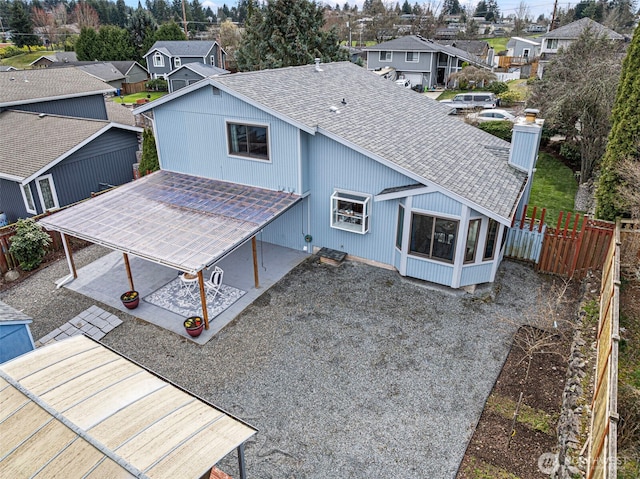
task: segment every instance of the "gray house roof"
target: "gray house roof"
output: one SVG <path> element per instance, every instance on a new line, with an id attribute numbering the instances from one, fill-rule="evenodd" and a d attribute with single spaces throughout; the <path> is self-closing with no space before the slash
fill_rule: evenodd
<path id="1" fill-rule="evenodd" d="M 445 190 L 451 195 L 493 216 L 508 219 L 513 212 L 527 175 L 507 165 L 509 143 L 449 115 L 450 108 L 411 90 L 401 88 L 377 75 L 349 62 L 322 64 L 319 72 L 314 65 L 233 74 L 213 77 L 184 88 L 139 108 L 135 112 L 146 111 L 207 85 L 213 85 L 258 107 L 312 134 L 320 133 L 352 148 L 424 184 Z"/>
<path id="2" fill-rule="evenodd" d="M 146 57 L 157 50 L 166 55 L 172 57 L 205 57 L 217 42 L 213 41 L 157 41 L 143 57 Z"/>
<path id="3" fill-rule="evenodd" d="M 62 63 L 72 61 L 77 61 L 77 57 L 75 52 L 53 52 L 46 55 L 41 56 L 37 59 L 33 61 L 30 65 L 32 65 L 44 58 L 48 59 L 52 62 L 60 62 Z"/>
<path id="4" fill-rule="evenodd" d="M 585 29 L 590 28 L 592 32 L 599 36 L 604 36 L 612 40 L 623 40 L 624 36 L 608 28 L 601 24 L 594 21 L 589 18 L 583 18 L 581 19 L 556 29 L 544 34 L 541 38 L 574 39 L 578 39 Z"/>
<path id="5" fill-rule="evenodd" d="M 92 76 L 93 76 L 105 82 L 108 82 L 125 79 L 125 75 L 112 64 L 108 62 L 98 62 L 93 64 L 78 66 L 77 68 Z"/>
<path id="6" fill-rule="evenodd" d="M 147 71 L 147 69 L 136 61 L 111 61 L 110 63 L 116 68 L 124 75 L 126 76 L 132 68 L 136 65 L 142 69 L 142 70 Z"/>
<path id="7" fill-rule="evenodd" d="M 19 321 L 32 322 L 32 318 L 22 312 L 15 309 L 2 301 L 0 301 L 0 321 L 10 322 L 11 321 Z"/>
<path id="8" fill-rule="evenodd" d="M 489 49 L 489 45 L 486 41 L 480 40 L 442 40 L 440 44 L 447 46 L 451 46 L 460 49 L 469 53 L 473 55 L 478 56 L 484 55 L 485 51 Z"/>
<path id="9" fill-rule="evenodd" d="M 0 72 L 6 72 L 13 71 L 17 71 L 17 68 L 16 68 L 12 66 L 0 65 Z"/>
<path id="10" fill-rule="evenodd" d="M 439 52 L 448 54 L 448 55 L 460 58 L 465 61 L 487 67 L 489 66 L 480 58 L 464 50 L 453 46 L 440 44 L 416 35 L 408 35 L 365 48 L 366 51 L 398 51 Z"/>
<path id="11" fill-rule="evenodd" d="M 82 119 L 17 111 L 5 111 L 0 114 L 0 136 L 3 146 L 0 150 L 0 176 L 14 181 L 23 181 L 52 166 L 96 137 L 113 127 L 141 132 L 141 128 L 133 128 L 128 126 L 116 125 L 107 121 Z M 25 141 L 23 132 L 29 132 L 29 140 Z"/>
<path id="12" fill-rule="evenodd" d="M 136 126 L 134 116 L 132 110 L 125 106 L 114 102 L 115 101 L 105 101 L 105 103 L 108 120 L 112 122 L 130 126 Z"/>
<path id="13" fill-rule="evenodd" d="M 102 81 L 95 78 L 76 68 L 46 69 L 23 70 L 14 72 L 0 72 L 0 107 L 31 103 L 48 100 L 76 97 L 113 92 L 114 89 Z"/>
<path id="14" fill-rule="evenodd" d="M 170 76 L 182 69 L 188 69 L 200 75 L 204 78 L 211 76 L 229 74 L 227 73 L 231 73 L 227 70 L 206 64 L 194 62 L 185 64 L 173 70 L 169 75 Z"/>

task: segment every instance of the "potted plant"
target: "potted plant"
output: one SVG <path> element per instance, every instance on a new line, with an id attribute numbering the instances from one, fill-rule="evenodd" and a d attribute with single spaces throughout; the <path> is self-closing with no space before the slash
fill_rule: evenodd
<path id="1" fill-rule="evenodd" d="M 199 316 L 191 316 L 186 319 L 183 324 L 188 334 L 193 337 L 198 337 L 202 332 L 204 328 L 204 323 L 203 319 Z"/>
<path id="2" fill-rule="evenodd" d="M 140 298 L 138 291 L 128 291 L 122 294 L 120 298 L 124 306 L 128 309 L 134 309 L 138 306 Z"/>

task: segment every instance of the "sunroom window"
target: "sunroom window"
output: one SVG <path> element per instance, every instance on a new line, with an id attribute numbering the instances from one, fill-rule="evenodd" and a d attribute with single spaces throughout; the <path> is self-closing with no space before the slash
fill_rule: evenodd
<path id="1" fill-rule="evenodd" d="M 479 219 L 474 219 L 469 222 L 466 244 L 464 263 L 471 263 L 475 261 L 477 247 L 478 243 L 481 220 Z"/>
<path id="2" fill-rule="evenodd" d="M 489 219 L 485 244 L 485 249 L 483 257 L 483 260 L 490 260 L 494 258 L 495 251 L 496 247 L 496 242 L 498 231 L 499 223 L 493 219 Z"/>
<path id="3" fill-rule="evenodd" d="M 361 234 L 366 234 L 369 230 L 369 223 L 371 199 L 371 195 L 341 191 L 335 191 L 331 197 L 331 227 Z"/>
<path id="4" fill-rule="evenodd" d="M 409 253 L 415 255 L 446 262 L 453 263 L 455 255 L 455 247 L 458 233 L 459 221 L 416 213 L 412 213 L 411 236 Z"/>

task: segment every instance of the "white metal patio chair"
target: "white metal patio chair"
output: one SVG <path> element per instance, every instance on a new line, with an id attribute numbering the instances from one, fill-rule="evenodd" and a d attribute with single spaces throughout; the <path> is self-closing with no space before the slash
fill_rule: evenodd
<path id="1" fill-rule="evenodd" d="M 215 266 L 211 274 L 210 278 L 204 281 L 204 285 L 206 289 L 207 297 L 211 292 L 213 295 L 213 297 L 207 300 L 214 301 L 217 296 L 220 292 L 223 280 L 224 271 L 219 267 Z"/>

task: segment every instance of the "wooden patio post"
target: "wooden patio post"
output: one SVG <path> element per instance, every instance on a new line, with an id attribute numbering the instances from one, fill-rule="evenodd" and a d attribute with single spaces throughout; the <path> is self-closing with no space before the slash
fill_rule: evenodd
<path id="1" fill-rule="evenodd" d="M 74 262 L 72 254 L 72 249 L 71 249 L 68 237 L 64 233 L 60 233 L 65 253 L 70 271 L 74 279 L 77 279 L 77 273 Z"/>
<path id="2" fill-rule="evenodd" d="M 199 270 L 197 276 L 198 274 L 198 281 L 200 293 L 203 316 L 206 331 L 209 329 L 209 324 L 207 307 L 206 298 L 206 294 L 204 286 L 203 271 Z"/>
<path id="3" fill-rule="evenodd" d="M 127 253 L 123 253 L 123 257 L 126 270 L 130 288 L 131 291 L 134 291 L 135 289 L 132 277 L 130 265 Z"/>
<path id="4" fill-rule="evenodd" d="M 257 254 L 256 239 L 254 235 L 252 238 L 252 252 L 253 256 L 254 278 L 254 284 L 256 288 L 259 288 L 258 262 L 257 258 Z"/>

